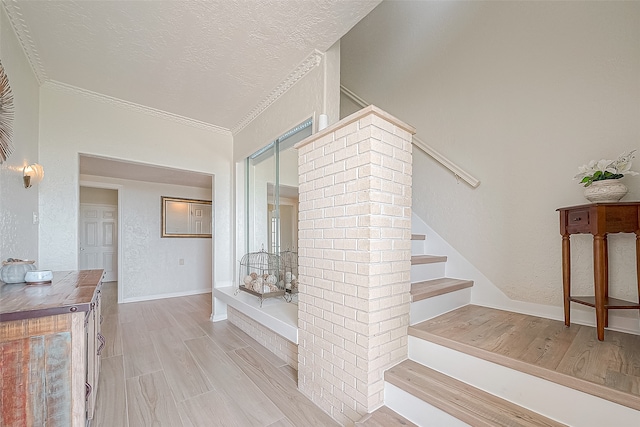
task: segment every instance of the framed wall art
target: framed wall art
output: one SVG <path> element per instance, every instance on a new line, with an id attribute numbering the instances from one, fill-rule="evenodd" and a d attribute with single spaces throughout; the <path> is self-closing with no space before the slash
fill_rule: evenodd
<path id="1" fill-rule="evenodd" d="M 14 109 L 13 96 L 8 79 L 1 62 L 0 63 L 0 163 L 6 161 L 13 151 L 12 139 L 13 127 Z"/>

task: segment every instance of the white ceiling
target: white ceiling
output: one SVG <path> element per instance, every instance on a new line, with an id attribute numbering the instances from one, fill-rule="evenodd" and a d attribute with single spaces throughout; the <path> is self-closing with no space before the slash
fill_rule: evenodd
<path id="1" fill-rule="evenodd" d="M 2 0 L 41 84 L 46 81 L 58 82 L 232 130 L 264 100 L 315 50 L 326 51 L 382 0 L 229 0 L 183 1 L 27 0 Z"/>
<path id="2" fill-rule="evenodd" d="M 282 83 L 315 51 L 325 52 L 382 0 L 175 0 L 171 1 L 105 0 L 1 0 L 40 84 L 49 82 L 67 85 L 234 131 L 267 99 L 272 99 Z M 171 170 L 83 156 L 80 160 L 81 173 L 127 179 L 156 180 L 184 185 L 211 186 L 211 177 Z"/>

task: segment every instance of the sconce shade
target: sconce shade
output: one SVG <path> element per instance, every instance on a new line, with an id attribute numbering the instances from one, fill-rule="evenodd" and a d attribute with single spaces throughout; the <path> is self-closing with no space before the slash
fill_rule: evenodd
<path id="1" fill-rule="evenodd" d="M 44 176 L 44 169 L 41 164 L 34 163 L 23 168 L 23 179 L 25 188 L 30 188 L 34 184 L 41 182 Z"/>

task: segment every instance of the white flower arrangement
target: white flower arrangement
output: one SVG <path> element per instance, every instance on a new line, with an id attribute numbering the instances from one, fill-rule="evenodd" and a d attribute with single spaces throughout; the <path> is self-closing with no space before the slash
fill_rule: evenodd
<path id="1" fill-rule="evenodd" d="M 599 161 L 593 160 L 586 164 L 578 168 L 579 172 L 573 179 L 579 179 L 585 188 L 589 186 L 595 181 L 614 179 L 619 179 L 626 175 L 638 175 L 638 173 L 630 170 L 632 164 L 632 160 L 635 156 L 635 149 L 629 152 L 623 153 L 615 160 L 609 160 L 603 159 Z"/>

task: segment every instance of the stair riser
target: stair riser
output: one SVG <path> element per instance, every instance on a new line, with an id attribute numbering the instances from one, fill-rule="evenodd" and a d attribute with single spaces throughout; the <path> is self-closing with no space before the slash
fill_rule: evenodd
<path id="1" fill-rule="evenodd" d="M 445 262 L 438 262 L 434 263 L 424 264 L 411 265 L 411 282 L 415 282 L 440 278 L 445 277 Z"/>
<path id="2" fill-rule="evenodd" d="M 385 398 L 384 396 L 385 405 L 414 423 L 419 426 L 436 426 L 459 427 L 468 427 L 469 425 L 441 410 L 435 407 L 390 383 L 385 382 L 384 388 Z"/>
<path id="3" fill-rule="evenodd" d="M 425 240 L 412 240 L 411 243 L 411 254 L 414 255 L 422 255 L 426 253 L 425 250 Z"/>
<path id="4" fill-rule="evenodd" d="M 640 416 L 640 412 L 552 382 L 499 365 L 411 336 L 409 336 L 408 346 L 410 359 L 507 400 L 570 426 L 591 427 L 612 426 L 621 427 L 626 426 L 637 427 Z M 402 415 L 408 418 L 404 413 L 392 408 Z M 615 420 L 611 417 L 615 413 Z"/>
<path id="5" fill-rule="evenodd" d="M 438 316 L 469 304 L 471 299 L 471 288 L 467 288 L 444 294 L 411 303 L 410 308 L 410 324 L 413 325 Z"/>

